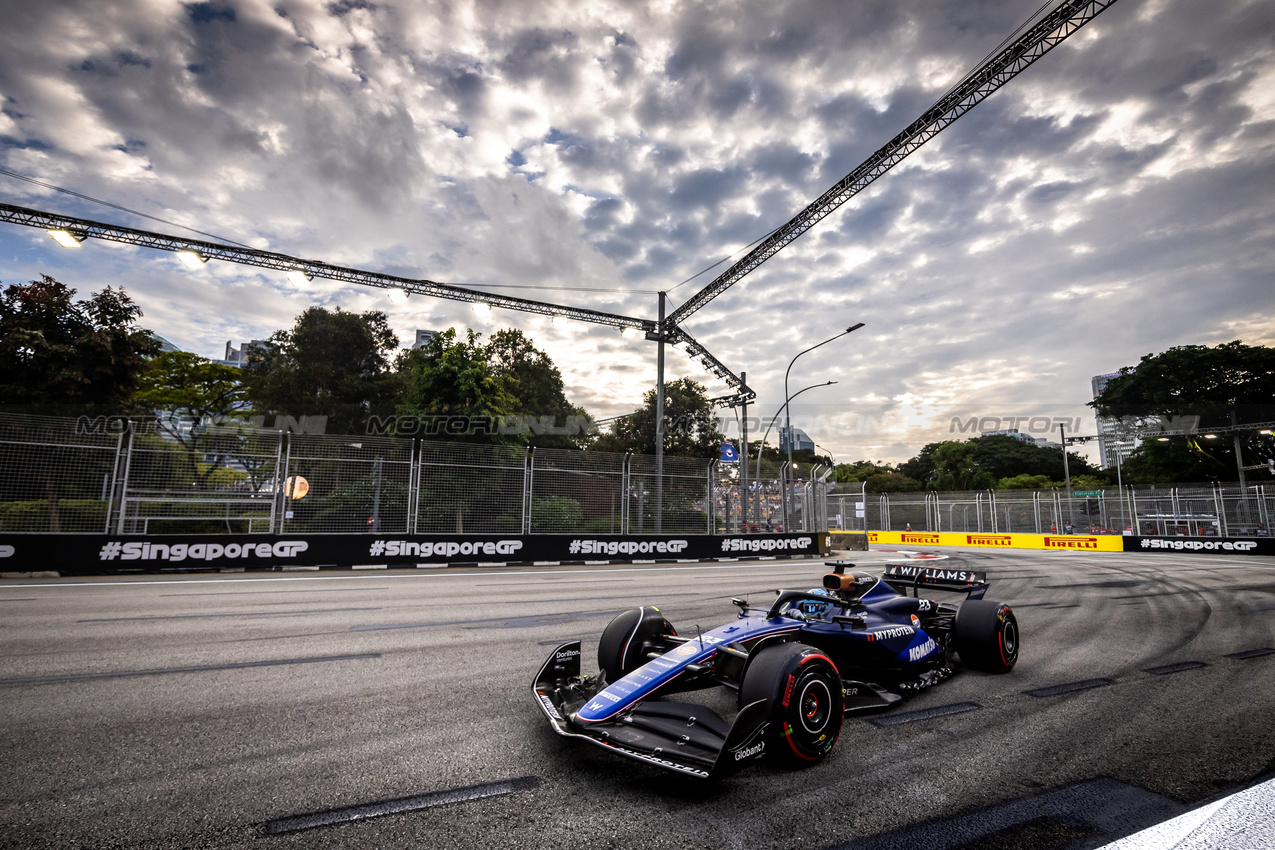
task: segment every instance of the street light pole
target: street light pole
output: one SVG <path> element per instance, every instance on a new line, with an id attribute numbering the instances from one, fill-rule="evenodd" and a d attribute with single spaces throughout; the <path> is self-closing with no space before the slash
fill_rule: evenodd
<path id="1" fill-rule="evenodd" d="M 839 382 L 833 381 L 827 381 L 827 382 L 806 387 L 800 390 L 787 399 L 780 409 L 776 411 L 764 434 L 763 438 L 759 445 L 759 449 L 757 463 L 755 480 L 760 482 L 760 467 L 762 456 L 764 452 L 764 446 L 770 431 L 779 417 L 780 413 L 786 410 L 790 401 L 808 390 L 820 387 L 829 386 Z"/>
<path id="2" fill-rule="evenodd" d="M 741 484 L 741 520 L 744 525 L 743 531 L 747 531 L 747 517 L 749 501 L 748 476 L 748 415 L 746 371 L 741 371 L 740 376 L 741 386 L 740 391 L 743 396 L 742 409 L 741 438 L 742 462 L 740 467 L 742 471 Z"/>
<path id="3" fill-rule="evenodd" d="M 656 433 L 655 441 L 656 463 L 654 534 L 662 534 L 663 492 L 664 417 L 665 396 L 664 377 L 665 344 L 666 332 L 665 321 L 666 293 L 662 291 L 658 293 L 658 332 L 657 376 Z"/>
<path id="4" fill-rule="evenodd" d="M 1067 455 L 1067 442 L 1065 434 L 1065 426 L 1060 423 L 1060 438 L 1062 445 L 1063 463 L 1064 467 L 1065 481 L 1068 503 L 1068 525 L 1074 527 L 1074 518 L 1073 497 L 1069 472 L 1069 467 Z"/>
<path id="5" fill-rule="evenodd" d="M 785 429 L 787 446 L 789 479 L 791 479 L 793 467 L 792 445 L 793 441 L 790 417 L 790 406 L 788 402 L 792 399 L 788 394 L 788 382 L 789 374 L 793 365 L 799 357 L 806 353 L 851 333 L 865 325 L 861 322 L 848 328 L 844 331 L 834 336 L 800 352 L 792 358 L 785 373 Z M 788 514 L 789 494 L 788 483 L 785 481 L 784 494 L 784 503 L 785 529 L 789 524 Z"/>

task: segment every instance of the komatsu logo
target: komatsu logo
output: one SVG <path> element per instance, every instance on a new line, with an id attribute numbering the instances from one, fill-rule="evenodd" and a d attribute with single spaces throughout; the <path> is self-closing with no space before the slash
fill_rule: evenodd
<path id="1" fill-rule="evenodd" d="M 908 652 L 910 662 L 915 662 L 921 660 L 937 649 L 937 645 L 933 639 L 927 639 L 926 642 L 918 646 L 910 648 Z"/>

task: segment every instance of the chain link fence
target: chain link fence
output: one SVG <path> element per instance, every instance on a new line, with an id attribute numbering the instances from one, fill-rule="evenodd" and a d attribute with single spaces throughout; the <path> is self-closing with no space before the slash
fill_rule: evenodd
<path id="1" fill-rule="evenodd" d="M 101 429 L 94 431 L 78 429 L 76 421 L 59 418 L 0 414 L 0 532 L 23 532 L 103 533 L 109 529 L 118 468 L 121 460 L 124 435 Z"/>
<path id="2" fill-rule="evenodd" d="M 994 533 L 1033 533 L 1136 534 L 1152 536 L 1214 536 L 1235 537 L 1267 535 L 1275 519 L 1275 487 L 1265 485 L 1209 484 L 1174 485 L 1140 485 L 1106 489 L 1078 497 L 1058 491 L 983 491 L 882 494 L 862 493 L 862 484 L 842 485 L 827 497 L 828 529 L 860 530 Z M 860 489 L 849 493 L 839 492 L 848 486 Z"/>
<path id="3" fill-rule="evenodd" d="M 239 533 L 499 533 L 654 533 L 656 526 L 656 490 L 662 489 L 663 511 L 658 523 L 662 533 L 691 534 L 725 530 L 715 486 L 717 461 L 667 456 L 657 477 L 655 457 L 371 436 L 357 437 L 298 433 L 254 427 L 251 420 L 202 424 L 177 419 L 141 421 L 107 417 L 72 419 L 0 414 L 0 531 L 141 534 Z"/>
<path id="4" fill-rule="evenodd" d="M 912 530 L 964 532 L 1264 536 L 1275 522 L 1275 487 L 1267 485 L 1207 484 L 1111 488 L 1081 496 L 1055 491 L 991 491 L 865 494 L 862 484 L 827 484 L 826 470 L 798 467 L 793 476 L 782 461 L 763 460 L 743 487 L 739 465 L 694 458 L 665 457 L 662 478 L 656 475 L 655 457 L 378 437 L 344 437 L 269 430 L 245 422 L 204 425 L 176 420 L 70 419 L 0 413 L 0 532 L 153 534 L 204 533 L 654 533 L 657 489 L 662 490 L 661 532 L 675 534 L 762 532 L 781 530 Z"/>

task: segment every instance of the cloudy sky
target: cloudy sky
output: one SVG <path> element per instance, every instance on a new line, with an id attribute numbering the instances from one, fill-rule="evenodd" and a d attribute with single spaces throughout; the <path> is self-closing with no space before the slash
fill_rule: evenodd
<path id="1" fill-rule="evenodd" d="M 255 247 L 355 267 L 466 285 L 514 285 L 504 293 L 652 318 L 660 289 L 678 306 L 713 275 L 678 285 L 786 221 L 916 117 L 1038 8 L 1036 0 L 723 0 L 719 2 L 242 0 L 179 4 L 165 0 L 0 0 L 0 168 Z M 793 355 L 860 320 L 867 327 L 797 360 L 789 389 L 836 380 L 794 402 L 795 421 L 839 459 L 906 459 L 928 441 L 950 438 L 952 419 L 1034 417 L 1038 437 L 1048 420 L 1081 418 L 1080 431 L 1092 434 L 1090 379 L 1177 344 L 1275 344 L 1275 4 L 1258 0 L 1122 0 L 794 244 L 688 320 L 687 330 L 760 393 L 749 414 L 769 417 L 782 402 L 784 371 Z M 306 305 L 386 311 L 405 346 L 418 328 L 519 326 L 561 366 L 571 398 L 599 417 L 631 411 L 655 379 L 655 345 L 600 327 L 416 298 L 397 306 L 378 291 L 317 280 L 301 291 L 277 273 L 215 263 L 191 273 L 166 254 L 93 240 L 74 252 L 59 248 L 40 230 L 0 223 L 0 281 L 10 285 L 48 273 L 84 294 L 121 284 L 145 309 L 144 324 L 188 351 L 219 358 L 225 346 L 286 328 Z M 0 201 L 186 236 L 178 229 L 0 175 Z M 727 389 L 676 349 L 667 374 L 697 378 L 718 396 Z"/>

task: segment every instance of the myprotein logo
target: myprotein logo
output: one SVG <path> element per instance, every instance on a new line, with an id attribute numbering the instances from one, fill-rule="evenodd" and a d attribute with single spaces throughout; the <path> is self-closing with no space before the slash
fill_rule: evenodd
<path id="1" fill-rule="evenodd" d="M 568 546 L 570 554 L 600 555 L 675 554 L 683 552 L 688 546 L 688 541 L 679 539 L 654 541 L 613 541 L 573 539 Z"/>
<path id="2" fill-rule="evenodd" d="M 1012 547 L 1012 537 L 1009 535 L 991 535 L 969 534 L 966 537 L 968 545 L 979 546 L 1008 547 Z"/>
<path id="3" fill-rule="evenodd" d="M 764 538 L 755 539 L 751 538 L 729 538 L 722 541 L 722 552 L 754 552 L 787 551 L 805 551 L 811 548 L 813 541 L 812 537 L 801 537 L 799 538 L 782 538 L 778 539 Z"/>
<path id="4" fill-rule="evenodd" d="M 1044 548 L 1049 549 L 1094 550 L 1099 549 L 1099 541 L 1097 537 L 1057 536 L 1044 536 Z"/>
<path id="5" fill-rule="evenodd" d="M 872 642 L 878 640 L 891 640 L 903 637 L 912 637 L 917 633 L 914 628 L 906 626 L 897 626 L 881 629 L 867 633 L 867 641 Z"/>
<path id="6" fill-rule="evenodd" d="M 1234 552 L 1247 553 L 1257 548 L 1259 544 L 1255 541 L 1219 541 L 1179 539 L 1142 538 L 1140 544 L 1143 549 L 1184 551 L 1205 552 Z"/>
<path id="7" fill-rule="evenodd" d="M 119 560 L 124 561 L 138 560 L 179 562 L 187 560 L 210 561 L 216 560 L 293 558 L 308 549 L 308 543 L 304 541 L 280 541 L 273 544 L 268 543 L 222 544 L 215 543 L 179 544 L 110 541 L 102 546 L 98 560 L 107 561 Z"/>
<path id="8" fill-rule="evenodd" d="M 935 533 L 910 533 L 904 532 L 901 536 L 901 542 L 905 544 L 924 545 L 939 545 L 940 541 L 939 534 Z"/>
<path id="9" fill-rule="evenodd" d="M 522 548 L 523 544 L 521 540 L 481 541 L 418 541 L 377 539 L 369 544 L 369 555 L 373 557 L 451 557 L 457 555 L 512 555 Z"/>

